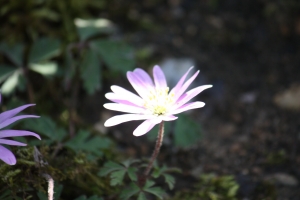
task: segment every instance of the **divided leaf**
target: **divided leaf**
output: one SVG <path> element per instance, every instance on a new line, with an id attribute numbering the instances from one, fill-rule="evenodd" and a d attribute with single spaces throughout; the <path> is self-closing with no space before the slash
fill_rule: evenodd
<path id="1" fill-rule="evenodd" d="M 189 117 L 185 115 L 181 115 L 176 122 L 176 125 L 174 133 L 174 141 L 176 146 L 185 148 L 196 144 L 201 138 L 201 126 L 192 119 Z"/>
<path id="2" fill-rule="evenodd" d="M 140 188 L 134 183 L 131 183 L 128 188 L 122 190 L 121 195 L 120 193 L 120 197 L 122 200 L 126 200 L 128 199 L 139 192 L 140 192 Z"/>
<path id="3" fill-rule="evenodd" d="M 135 181 L 137 180 L 137 176 L 136 174 L 137 168 L 129 166 L 128 164 L 128 167 L 123 164 L 122 165 L 111 161 L 107 161 L 102 168 L 98 173 L 99 176 L 105 176 L 111 173 L 110 177 L 111 181 L 110 184 L 113 186 L 117 185 L 121 185 L 124 179 L 124 176 L 127 174 L 130 179 L 130 180 Z M 138 162 L 137 160 L 134 160 L 130 161 L 123 161 L 126 163 L 133 163 Z"/>
<path id="4" fill-rule="evenodd" d="M 168 185 L 170 190 L 172 190 L 174 187 L 175 182 L 175 178 L 172 176 L 168 174 L 164 174 L 163 176 L 165 177 L 165 181 Z"/>
<path id="5" fill-rule="evenodd" d="M 117 170 L 119 171 L 115 171 L 111 173 L 110 178 L 111 178 L 110 183 L 111 186 L 121 185 L 123 181 L 126 171 L 127 170 Z"/>
<path id="6" fill-rule="evenodd" d="M 83 130 L 79 130 L 75 136 L 67 142 L 64 145 L 70 148 L 76 152 L 83 151 L 88 152 L 98 157 L 103 155 L 102 149 L 106 149 L 111 145 L 111 141 L 107 138 L 96 136 L 91 137 L 91 135 L 89 131 Z"/>
<path id="7" fill-rule="evenodd" d="M 1 43 L 3 44 L 0 44 L 0 51 L 4 53 L 16 66 L 21 67 L 23 63 L 23 59 L 24 45 L 20 44 L 13 45 L 9 45 L 5 43 Z"/>
<path id="8" fill-rule="evenodd" d="M 143 191 L 150 193 L 154 195 L 160 199 L 163 199 L 163 194 L 165 194 L 165 193 L 162 188 L 158 187 L 152 187 L 155 183 L 152 181 L 147 180 L 147 181 L 144 187 L 143 186 Z"/>
<path id="9" fill-rule="evenodd" d="M 84 56 L 82 61 L 80 65 L 81 75 L 81 77 L 83 81 L 83 85 L 88 94 L 92 94 L 96 92 L 95 91 L 100 89 L 101 87 L 101 79 L 100 62 L 98 56 L 95 51 L 91 50 L 87 50 L 83 56 Z"/>
<path id="10" fill-rule="evenodd" d="M 20 74 L 18 70 L 17 70 L 11 74 L 5 81 L 1 87 L 1 93 L 4 95 L 8 95 L 12 93 L 17 86 L 19 81 L 19 76 Z"/>
<path id="11" fill-rule="evenodd" d="M 132 47 L 123 42 L 118 41 L 106 40 L 98 40 L 91 43 L 91 47 L 98 52 L 104 61 L 108 66 L 110 68 L 115 71 L 125 73 L 133 69 L 135 65 L 134 58 L 134 51 Z"/>
<path id="12" fill-rule="evenodd" d="M 158 166 L 154 166 L 154 171 L 152 173 L 152 177 L 157 178 L 161 176 L 163 176 L 165 179 L 165 181 L 168 185 L 170 190 L 172 190 L 174 187 L 175 182 L 175 178 L 171 175 L 168 173 L 173 172 L 177 172 L 177 173 L 181 172 L 181 170 L 177 168 L 168 168 L 168 167 L 164 165 L 163 167 L 159 168 Z"/>
<path id="13" fill-rule="evenodd" d="M 67 136 L 67 132 L 65 129 L 59 128 L 57 126 L 54 121 L 50 118 L 46 116 L 42 116 L 38 119 L 34 119 L 26 121 L 26 123 L 24 123 L 24 128 L 30 130 L 31 130 L 40 134 L 48 137 L 49 139 L 47 140 L 43 139 L 44 142 L 46 142 L 46 144 L 50 144 L 58 142 L 62 142 L 63 139 Z"/>
<path id="14" fill-rule="evenodd" d="M 79 35 L 81 41 L 87 40 L 88 39 L 93 36 L 95 36 L 101 34 L 107 34 L 112 33 L 115 29 L 111 21 L 108 20 L 103 18 L 95 19 L 89 19 L 89 20 L 77 18 L 75 21 L 74 21 L 77 28 L 77 31 Z"/>
<path id="15" fill-rule="evenodd" d="M 2 82 L 8 77 L 15 71 L 19 69 L 12 67 L 4 65 L 1 65 L 0 68 L 0 83 Z"/>
<path id="16" fill-rule="evenodd" d="M 123 169 L 124 167 L 121 165 L 117 163 L 110 161 L 108 161 L 108 163 L 107 161 L 98 173 L 99 176 L 105 176 L 112 172 L 112 171 L 119 170 Z"/>
<path id="17" fill-rule="evenodd" d="M 34 63 L 51 59 L 52 57 L 57 56 L 60 52 L 60 41 L 56 39 L 50 38 L 41 38 L 34 43 L 29 54 L 29 61 L 30 63 Z"/>
<path id="18" fill-rule="evenodd" d="M 144 192 L 140 192 L 138 196 L 138 199 L 136 200 L 147 200 L 146 196 Z"/>
<path id="19" fill-rule="evenodd" d="M 57 72 L 58 68 L 57 63 L 51 62 L 46 62 L 48 63 L 32 64 L 30 65 L 29 68 L 30 69 L 45 76 L 49 76 L 53 75 Z"/>

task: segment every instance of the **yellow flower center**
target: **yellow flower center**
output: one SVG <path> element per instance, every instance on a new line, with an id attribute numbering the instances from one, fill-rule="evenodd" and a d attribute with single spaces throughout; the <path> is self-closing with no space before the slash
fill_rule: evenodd
<path id="1" fill-rule="evenodd" d="M 173 105 L 174 101 L 174 94 L 172 93 L 169 94 L 169 88 L 167 87 L 163 89 L 157 89 L 150 91 L 149 95 L 148 96 L 145 100 L 144 107 L 153 114 L 159 116 L 157 115 L 162 115 L 168 112 L 169 108 Z"/>

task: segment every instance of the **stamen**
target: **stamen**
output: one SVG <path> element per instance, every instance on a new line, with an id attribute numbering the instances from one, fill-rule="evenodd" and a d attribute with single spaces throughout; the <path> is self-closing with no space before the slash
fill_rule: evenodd
<path id="1" fill-rule="evenodd" d="M 144 107 L 147 108 L 150 113 L 156 115 L 162 115 L 168 112 L 169 108 L 173 105 L 174 101 L 174 95 L 173 93 L 169 94 L 169 88 L 167 87 L 163 89 L 156 89 L 149 92 L 149 95 L 147 99 L 145 99 Z"/>

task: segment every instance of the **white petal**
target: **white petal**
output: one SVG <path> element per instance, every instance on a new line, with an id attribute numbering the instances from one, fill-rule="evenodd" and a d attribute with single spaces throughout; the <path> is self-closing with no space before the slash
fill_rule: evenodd
<path id="1" fill-rule="evenodd" d="M 129 100 L 135 104 L 141 106 L 142 106 L 144 102 L 143 102 L 142 98 L 135 94 L 119 86 L 113 85 L 112 87 L 111 85 L 111 89 L 118 97 L 122 97 L 124 99 Z"/>
<path id="2" fill-rule="evenodd" d="M 128 105 L 124 104 L 114 103 L 107 103 L 103 105 L 106 109 L 122 112 L 133 113 L 137 114 L 141 114 L 145 112 L 145 109 L 135 106 Z"/>
<path id="3" fill-rule="evenodd" d="M 143 107 L 143 103 L 144 104 L 142 100 L 140 101 L 136 101 L 136 100 L 132 98 L 133 99 L 129 99 L 129 97 L 124 95 L 122 96 L 119 95 L 111 92 L 110 93 L 106 93 L 105 96 L 108 99 L 116 103 L 124 104 L 134 106 Z"/>
<path id="4" fill-rule="evenodd" d="M 141 120 L 150 119 L 154 117 L 155 116 L 150 115 L 146 115 L 130 114 L 122 114 L 124 115 L 119 115 L 109 118 L 104 124 L 105 127 L 108 127 L 120 124 L 125 122 L 137 120 Z"/>
<path id="5" fill-rule="evenodd" d="M 177 101 L 174 108 L 175 108 L 175 109 L 180 107 L 184 104 L 191 100 L 194 97 L 204 90 L 212 87 L 212 85 L 202 85 L 204 86 L 200 86 L 190 90 L 180 97 Z"/>
<path id="6" fill-rule="evenodd" d="M 175 94 L 174 92 L 175 97 L 174 95 L 174 100 L 177 101 L 177 100 L 186 90 L 194 80 L 196 78 L 200 71 L 198 70 L 191 78 L 186 81 L 180 89 L 179 88 Z"/>
<path id="7" fill-rule="evenodd" d="M 193 102 L 186 104 L 175 110 L 170 112 L 172 114 L 176 114 L 189 110 L 203 107 L 206 104 L 203 102 L 199 102 L 200 101 L 196 102 Z"/>
<path id="8" fill-rule="evenodd" d="M 155 119 L 149 119 L 145 121 L 136 128 L 133 133 L 134 136 L 141 136 L 145 134 L 151 130 L 154 126 L 162 121 L 162 120 L 158 118 L 153 118 Z"/>
<path id="9" fill-rule="evenodd" d="M 171 93 L 175 93 L 173 94 L 177 93 L 182 86 L 186 78 L 186 77 L 190 71 L 193 67 L 190 67 L 188 71 L 183 75 L 176 85 L 170 92 Z"/>
<path id="10" fill-rule="evenodd" d="M 168 115 L 166 116 L 162 116 L 159 118 L 163 120 L 161 121 L 172 121 L 177 119 L 178 117 L 172 115 Z"/>

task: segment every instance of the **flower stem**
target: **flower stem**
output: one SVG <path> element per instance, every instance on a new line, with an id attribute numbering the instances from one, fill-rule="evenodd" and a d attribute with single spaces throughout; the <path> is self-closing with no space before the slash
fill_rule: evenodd
<path id="1" fill-rule="evenodd" d="M 152 167 L 155 160 L 159 153 L 161 145 L 162 145 L 164 130 L 164 121 L 162 121 L 159 126 L 159 130 L 156 142 L 155 148 L 153 152 L 152 156 L 148 165 L 144 173 L 144 174 L 146 177 L 149 173 Z"/>
<path id="2" fill-rule="evenodd" d="M 53 200 L 54 190 L 54 181 L 52 177 L 48 174 L 43 174 L 43 175 L 46 179 L 48 183 L 48 200 Z"/>

